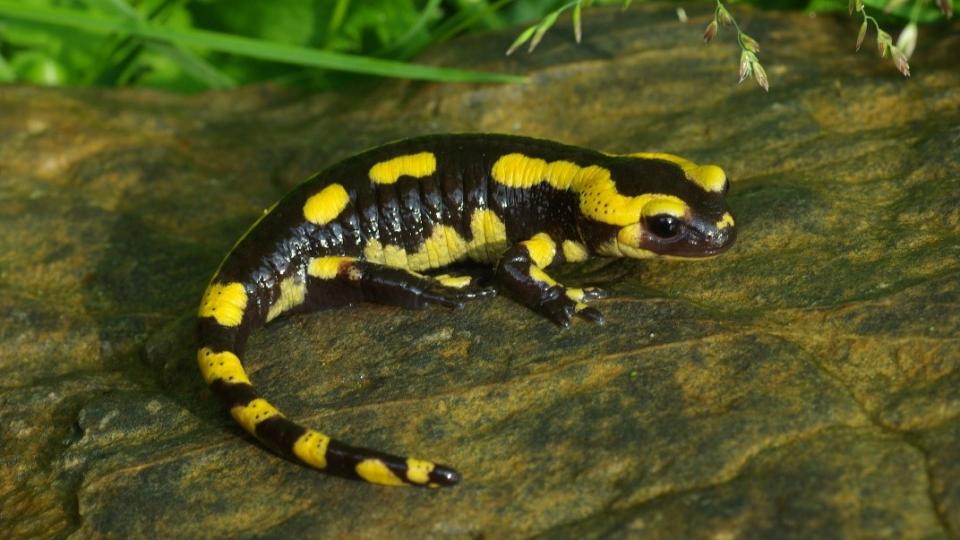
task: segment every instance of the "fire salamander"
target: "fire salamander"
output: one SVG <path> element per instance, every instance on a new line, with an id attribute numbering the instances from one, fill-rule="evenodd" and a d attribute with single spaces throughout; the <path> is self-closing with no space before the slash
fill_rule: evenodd
<path id="1" fill-rule="evenodd" d="M 285 196 L 238 241 L 205 290 L 199 310 L 200 343 L 197 360 L 203 377 L 243 429 L 282 457 L 329 474 L 386 485 L 449 486 L 458 483 L 460 474 L 448 466 L 348 445 L 287 418 L 255 391 L 241 363 L 245 342 L 253 330 L 280 316 L 366 301 L 412 308 L 431 306 L 460 307 L 466 301 L 493 296 L 496 289 L 565 328 L 574 316 L 602 324 L 601 313 L 586 304 L 605 295 L 601 289 L 564 287 L 545 272 L 558 263 L 582 261 L 593 255 L 620 257 L 706 257 L 729 249 L 735 238 L 734 220 L 724 199 L 729 184 L 723 169 L 660 153 L 613 155 L 542 140 L 507 135 L 467 134 L 423 136 L 371 149 L 320 172 Z M 463 260 L 494 266 L 494 290 L 465 275 L 433 272 Z"/>

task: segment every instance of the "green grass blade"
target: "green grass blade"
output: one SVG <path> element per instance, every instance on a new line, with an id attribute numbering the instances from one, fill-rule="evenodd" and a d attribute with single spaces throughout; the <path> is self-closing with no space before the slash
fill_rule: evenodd
<path id="1" fill-rule="evenodd" d="M 308 48 L 203 30 L 184 30 L 165 27 L 138 20 L 109 18 L 68 9 L 46 8 L 18 5 L 6 0 L 0 0 L 0 16 L 21 20 L 71 27 L 99 33 L 122 32 L 142 38 L 152 39 L 184 46 L 191 46 L 267 60 L 326 69 L 390 77 L 448 82 L 523 82 L 525 77 L 508 74 L 443 68 L 411 63 L 406 63 Z"/>

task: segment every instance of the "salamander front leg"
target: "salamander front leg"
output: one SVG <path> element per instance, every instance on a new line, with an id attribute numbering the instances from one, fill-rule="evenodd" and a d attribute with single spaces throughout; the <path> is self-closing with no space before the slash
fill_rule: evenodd
<path id="1" fill-rule="evenodd" d="M 555 261 L 557 257 L 556 243 L 547 233 L 539 233 L 529 240 L 516 244 L 503 255 L 497 267 L 497 280 L 508 293 L 517 300 L 563 327 L 569 327 L 572 317 L 575 315 L 592 322 L 603 324 L 604 318 L 598 310 L 587 306 L 586 302 L 605 297 L 607 293 L 597 288 L 568 288 L 552 279 L 543 269 Z"/>

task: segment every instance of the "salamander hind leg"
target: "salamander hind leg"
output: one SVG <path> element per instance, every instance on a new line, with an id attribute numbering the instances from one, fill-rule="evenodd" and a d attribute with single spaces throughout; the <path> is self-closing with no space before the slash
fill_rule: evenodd
<path id="1" fill-rule="evenodd" d="M 597 288 L 568 288 L 557 282 L 543 270 L 557 259 L 556 242 L 547 233 L 540 233 L 527 240 L 519 243 L 510 248 L 501 258 L 497 268 L 497 279 L 505 290 L 518 301 L 563 327 L 569 326 L 574 315 L 586 320 L 600 324 L 604 324 L 604 318 L 598 310 L 588 306 L 586 302 L 605 297 L 607 293 Z"/>
<path id="2" fill-rule="evenodd" d="M 348 257 L 320 257 L 310 261 L 308 271 L 316 290 L 324 290 L 323 286 L 333 284 L 350 288 L 357 291 L 362 299 L 370 302 L 403 307 L 410 309 L 422 309 L 432 304 L 459 309 L 467 301 L 496 296 L 495 288 L 481 286 L 471 277 L 446 274 L 435 276 L 427 276 L 406 270 Z"/>
<path id="3" fill-rule="evenodd" d="M 425 276 L 401 269 L 372 264 L 360 263 L 362 270 L 361 285 L 365 299 L 372 302 L 399 306 L 410 309 L 421 309 L 431 305 L 437 305 L 450 308 L 462 308 L 467 301 L 490 297 L 496 294 L 493 288 L 479 286 L 467 281 L 468 277 L 457 277 L 444 275 L 435 277 Z"/>

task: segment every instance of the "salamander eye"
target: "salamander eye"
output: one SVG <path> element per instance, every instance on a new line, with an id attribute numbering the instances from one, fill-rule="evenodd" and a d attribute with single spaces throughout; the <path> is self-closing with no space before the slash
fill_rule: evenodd
<path id="1" fill-rule="evenodd" d="M 730 183 L 729 179 L 727 179 L 724 184 L 723 188 L 722 189 L 722 195 L 725 196 L 727 195 L 730 189 Z"/>
<path id="2" fill-rule="evenodd" d="M 680 230 L 680 222 L 676 217 L 665 214 L 658 214 L 647 219 L 647 229 L 655 235 L 663 239 L 670 239 L 676 236 Z"/>

